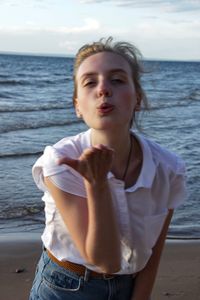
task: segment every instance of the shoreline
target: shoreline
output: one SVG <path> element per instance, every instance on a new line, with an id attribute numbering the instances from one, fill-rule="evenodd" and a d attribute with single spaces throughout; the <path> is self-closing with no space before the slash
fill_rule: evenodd
<path id="1" fill-rule="evenodd" d="M 157 277 L 152 295 L 152 300 L 189 300 L 200 300 L 200 240 L 194 239 L 167 239 L 164 249 Z M 2 300 L 11 300 L 15 299 L 20 300 L 27 300 L 38 260 L 42 251 L 42 242 L 40 238 L 41 233 L 15 233 L 11 234 L 0 234 L 0 264 L 1 268 L 0 277 L 0 287 Z"/>
<path id="2" fill-rule="evenodd" d="M 29 231 L 23 232 L 24 231 L 18 232 L 4 232 L 0 233 L 0 242 L 5 241 L 3 240 L 7 241 L 20 240 L 39 240 L 43 232 L 43 230 L 39 231 L 32 231 L 34 232 Z M 200 243 L 200 235 L 199 233 L 199 237 L 191 236 L 173 236 L 171 235 L 167 236 L 166 242 L 167 241 L 177 241 L 175 242 L 182 241 L 199 241 Z"/>

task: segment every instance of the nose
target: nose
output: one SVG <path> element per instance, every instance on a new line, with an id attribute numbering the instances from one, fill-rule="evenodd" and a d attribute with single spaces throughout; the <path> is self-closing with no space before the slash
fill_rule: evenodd
<path id="1" fill-rule="evenodd" d="M 104 81 L 100 83 L 98 87 L 98 96 L 100 97 L 104 97 L 102 96 L 107 97 L 111 97 L 112 95 L 112 91 L 111 86 L 108 86 L 110 85 L 106 82 Z"/>

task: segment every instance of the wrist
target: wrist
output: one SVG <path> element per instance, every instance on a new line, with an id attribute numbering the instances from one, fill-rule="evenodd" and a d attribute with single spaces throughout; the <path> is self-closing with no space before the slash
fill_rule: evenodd
<path id="1" fill-rule="evenodd" d="M 90 181 L 86 179 L 84 179 L 84 182 L 86 189 L 92 189 L 99 190 L 103 190 L 108 188 L 108 182 L 107 178 L 103 178 L 99 180 L 92 180 Z"/>

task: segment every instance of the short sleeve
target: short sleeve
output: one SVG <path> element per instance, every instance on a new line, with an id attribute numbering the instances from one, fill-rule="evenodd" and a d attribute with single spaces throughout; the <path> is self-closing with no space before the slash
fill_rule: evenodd
<path id="1" fill-rule="evenodd" d="M 172 177 L 171 182 L 170 190 L 170 194 L 168 206 L 169 209 L 174 209 L 183 204 L 186 198 L 186 179 L 185 164 L 181 158 L 179 157 L 177 157 L 176 171 L 175 172 Z"/>
<path id="2" fill-rule="evenodd" d="M 62 190 L 69 193 L 79 196 L 86 197 L 86 193 L 85 191 L 83 179 L 81 175 L 69 166 L 65 165 L 60 165 L 57 163 L 58 159 L 63 157 L 64 155 L 62 152 L 52 146 L 47 146 L 44 151 L 44 153 L 37 161 L 33 167 L 32 172 L 33 178 L 35 182 L 39 189 L 45 192 L 48 191 L 44 183 L 44 177 L 48 176 L 57 187 Z M 70 153 L 69 152 L 69 156 L 74 157 Z"/>

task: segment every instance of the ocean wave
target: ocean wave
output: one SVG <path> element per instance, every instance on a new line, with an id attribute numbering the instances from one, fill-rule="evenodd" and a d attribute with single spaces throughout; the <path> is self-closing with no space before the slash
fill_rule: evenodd
<path id="1" fill-rule="evenodd" d="M 18 153 L 0 153 L 0 159 L 3 158 L 15 158 L 20 157 L 20 158 L 28 156 L 38 156 L 42 155 L 43 151 L 34 151 L 36 152 L 32 152 L 22 153 L 24 152 Z"/>
<path id="2" fill-rule="evenodd" d="M 25 204 L 27 205 L 16 206 L 18 207 L 13 206 L 11 207 L 9 206 L 5 207 L 1 207 L 0 216 L 0 220 L 5 220 L 11 219 L 22 218 L 28 216 L 32 216 L 37 215 L 43 213 L 44 207 L 42 204 L 38 205 L 31 205 Z"/>
<path id="3" fill-rule="evenodd" d="M 174 225 L 170 225 L 168 233 L 168 238 L 175 238 L 179 237 L 181 239 L 193 238 L 194 239 L 200 239 L 200 225 L 198 224 L 189 224 L 187 225 L 179 225 L 181 226 Z"/>
<path id="4" fill-rule="evenodd" d="M 200 90 L 198 89 L 196 89 L 190 93 L 188 97 L 188 99 L 192 100 L 196 100 L 194 101 L 199 100 L 200 100 Z"/>
<path id="5" fill-rule="evenodd" d="M 28 124 L 14 124 L 14 126 L 7 126 L 4 128 L 0 128 L 0 132 L 1 134 L 5 133 L 18 131 L 21 130 L 26 130 L 42 128 L 46 128 L 62 126 L 77 124 L 81 122 L 79 119 L 75 120 L 71 119 L 73 120 L 67 121 L 62 121 L 54 123 L 52 122 L 46 122 L 43 124 L 39 123 L 33 124 L 34 123 Z"/>
<path id="6" fill-rule="evenodd" d="M 64 109 L 71 108 L 73 104 L 71 103 L 57 104 L 52 104 L 54 103 L 50 104 L 33 106 L 20 106 L 20 109 L 19 106 L 7 106 L 5 105 L 1 107 L 0 105 L 0 113 L 14 113 L 27 112 L 44 111 L 48 111 L 60 109 Z"/>
<path id="7" fill-rule="evenodd" d="M 21 80 L 8 79 L 6 80 L 0 80 L 0 85 L 7 85 L 5 86 L 10 85 L 8 86 L 12 85 L 14 86 L 17 85 L 28 85 L 26 84 L 30 85 L 30 82 L 29 81 Z"/>
<path id="8" fill-rule="evenodd" d="M 13 97 L 14 96 L 7 93 L 2 93 L 1 91 L 0 96 L 0 100 L 1 98 L 4 99 L 9 99 Z"/>
<path id="9" fill-rule="evenodd" d="M 19 79 L 0 79 L 0 86 L 27 86 L 42 87 L 46 85 L 49 85 L 62 84 L 68 81 L 72 80 L 72 78 L 69 78 L 65 77 L 67 78 L 54 79 L 56 78 L 48 79 L 38 79 L 32 80 L 34 79 L 28 80 L 30 79 L 25 80 Z"/>
<path id="10" fill-rule="evenodd" d="M 4 74 L 0 74 L 0 78 L 9 78 L 11 76 Z"/>
<path id="11" fill-rule="evenodd" d="M 160 110 L 167 109 L 172 107 L 172 104 L 170 103 L 166 104 L 160 104 L 158 105 L 154 104 L 151 106 L 150 107 L 150 111 L 153 110 L 151 111 L 156 110 Z M 180 107 L 186 107 L 188 106 L 188 102 L 183 102 L 179 103 L 173 104 L 173 108 Z"/>

